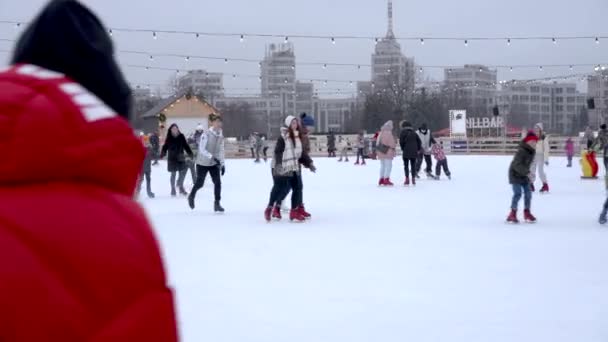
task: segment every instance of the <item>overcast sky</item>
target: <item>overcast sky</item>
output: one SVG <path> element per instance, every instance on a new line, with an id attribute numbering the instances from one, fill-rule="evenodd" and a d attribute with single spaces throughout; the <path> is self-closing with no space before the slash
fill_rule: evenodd
<path id="1" fill-rule="evenodd" d="M 108 27 L 115 27 L 214 32 L 296 34 L 385 36 L 387 28 L 387 0 L 230 0 L 218 1 L 196 0 L 84 0 L 101 18 Z M 555 0 L 394 0 L 395 34 L 401 36 L 451 37 L 518 36 L 608 36 L 605 15 L 608 11 L 608 0 L 581 0 L 577 1 Z M 509 47 L 506 42 L 471 42 L 467 48 L 463 42 L 427 41 L 423 46 L 418 42 L 402 42 L 403 52 L 421 65 L 462 65 L 466 63 L 479 63 L 491 65 L 512 65 L 587 64 L 608 63 L 608 37 L 598 45 L 592 41 L 560 41 L 555 45 L 550 42 L 514 41 Z M 154 53 L 172 53 L 224 57 L 262 59 L 266 44 L 283 40 L 247 37 L 243 44 L 236 38 L 195 37 L 191 35 L 159 35 L 155 41 L 150 34 L 132 33 L 114 33 L 117 50 L 139 50 Z M 130 82 L 137 84 L 165 84 L 173 72 L 130 68 L 126 64 L 148 65 L 184 69 L 202 68 L 212 71 L 225 73 L 225 83 L 228 93 L 254 93 L 260 88 L 256 78 L 232 78 L 232 74 L 260 74 L 256 63 L 192 60 L 170 57 L 151 60 L 146 56 L 118 53 L 118 57 Z M 339 41 L 333 46 L 329 41 L 312 39 L 290 39 L 295 45 L 297 62 L 336 62 L 370 64 L 374 43 L 370 40 Z M 299 79 L 370 80 L 370 68 L 304 66 L 299 65 L 296 72 Z M 0 20 L 30 20 L 46 1 L 42 0 L 0 0 Z M 566 67 L 540 70 L 536 68 L 531 69 L 499 70 L 499 79 L 531 78 L 574 73 L 591 72 L 592 68 L 575 68 L 572 72 Z M 19 32 L 13 25 L 0 24 L 0 38 L 16 38 Z M 424 75 L 437 80 L 443 80 L 443 70 L 425 68 Z M 348 83 L 329 83 L 325 88 L 349 90 Z M 0 41 L 0 51 L 9 50 L 13 43 Z M 9 54 L 0 52 L 0 61 L 5 65 Z M 323 92 L 323 83 L 318 83 L 317 88 Z"/>

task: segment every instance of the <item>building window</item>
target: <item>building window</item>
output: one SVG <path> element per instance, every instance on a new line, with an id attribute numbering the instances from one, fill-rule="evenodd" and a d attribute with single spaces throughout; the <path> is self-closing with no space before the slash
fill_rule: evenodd
<path id="1" fill-rule="evenodd" d="M 531 105 L 531 107 L 530 107 L 532 112 L 538 112 L 539 110 L 539 105 Z"/>
<path id="2" fill-rule="evenodd" d="M 564 110 L 564 106 L 562 105 L 556 105 L 555 107 L 556 111 L 561 112 L 565 111 Z"/>
<path id="3" fill-rule="evenodd" d="M 540 96 L 536 95 L 534 95 L 530 97 L 530 101 L 533 102 L 539 102 L 540 100 Z"/>
<path id="4" fill-rule="evenodd" d="M 574 103 L 575 101 L 575 97 L 568 97 L 567 99 L 567 103 Z"/>
<path id="5" fill-rule="evenodd" d="M 542 105 L 542 112 L 550 112 L 551 108 L 550 110 L 550 106 L 546 105 Z"/>
<path id="6" fill-rule="evenodd" d="M 574 113 L 575 111 L 575 106 L 571 105 L 568 105 L 567 107 L 567 111 L 571 113 Z"/>
<path id="7" fill-rule="evenodd" d="M 540 87 L 536 86 L 534 86 L 530 88 L 530 91 L 533 93 L 540 93 Z"/>
<path id="8" fill-rule="evenodd" d="M 548 88 L 542 88 L 542 93 L 545 94 L 550 94 L 550 89 Z"/>
<path id="9" fill-rule="evenodd" d="M 527 95 L 521 95 L 520 97 L 520 101 L 522 102 L 526 102 L 529 101 L 529 96 Z"/>
<path id="10" fill-rule="evenodd" d="M 542 97 L 542 103 L 550 103 L 551 101 L 550 102 L 550 97 Z"/>
<path id="11" fill-rule="evenodd" d="M 564 102 L 564 98 L 562 97 L 556 97 L 556 103 L 562 103 Z"/>
<path id="12" fill-rule="evenodd" d="M 556 88 L 555 91 L 556 94 L 562 94 L 563 92 L 563 88 Z"/>
<path id="13" fill-rule="evenodd" d="M 575 88 L 567 88 L 567 93 L 570 94 L 575 94 L 576 90 Z"/>

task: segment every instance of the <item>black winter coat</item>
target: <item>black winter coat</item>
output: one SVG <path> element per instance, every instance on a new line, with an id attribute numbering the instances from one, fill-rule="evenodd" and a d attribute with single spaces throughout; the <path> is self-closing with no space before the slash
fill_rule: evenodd
<path id="1" fill-rule="evenodd" d="M 529 177 L 531 165 L 534 159 L 536 152 L 536 150 L 526 143 L 522 141 L 520 144 L 512 162 L 509 169 L 509 180 L 510 184 L 525 184 L 530 182 Z"/>
<path id="2" fill-rule="evenodd" d="M 413 159 L 417 158 L 422 147 L 422 143 L 420 138 L 416 132 L 411 128 L 404 128 L 401 132 L 399 141 L 401 149 L 403 154 L 403 158 L 409 159 Z"/>
<path id="3" fill-rule="evenodd" d="M 182 171 L 186 169 L 186 159 L 184 153 L 187 153 L 190 158 L 193 158 L 193 152 L 188 144 L 184 135 L 180 133 L 176 138 L 170 135 L 163 145 L 161 153 L 161 159 L 167 155 L 168 167 L 168 171 L 171 172 Z"/>

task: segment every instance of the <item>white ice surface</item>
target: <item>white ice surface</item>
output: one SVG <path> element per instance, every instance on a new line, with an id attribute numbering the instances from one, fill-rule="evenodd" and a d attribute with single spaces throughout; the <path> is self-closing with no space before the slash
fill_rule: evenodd
<path id="1" fill-rule="evenodd" d="M 171 199 L 165 164 L 153 168 L 153 186 L 158 198 L 142 200 L 156 229 L 163 250 L 171 284 L 176 288 L 180 331 L 183 341 L 335 342 L 448 341 L 453 342 L 544 341 L 593 342 L 608 341 L 608 229 L 596 224 L 605 195 L 603 180 L 581 181 L 578 163 L 571 169 L 565 168 L 565 159 L 552 158 L 548 171 L 552 194 L 533 197 L 533 210 L 539 221 L 536 225 L 505 225 L 511 194 L 506 174 L 511 157 L 449 157 L 453 181 L 421 180 L 416 188 L 377 188 L 379 163 L 373 161 L 365 167 L 317 158 L 318 174 L 304 173 L 304 200 L 314 219 L 307 224 L 265 223 L 262 217 L 272 183 L 268 165 L 256 165 L 250 160 L 228 160 L 223 195 L 226 215 L 212 214 L 212 186 L 210 179 L 197 198 L 198 209 L 190 211 L 184 198 Z M 403 181 L 402 160 L 395 159 L 392 180 L 399 186 Z"/>

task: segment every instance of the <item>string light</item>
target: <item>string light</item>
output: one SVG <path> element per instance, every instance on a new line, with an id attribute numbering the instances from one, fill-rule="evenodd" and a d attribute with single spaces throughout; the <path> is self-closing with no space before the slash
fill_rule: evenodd
<path id="1" fill-rule="evenodd" d="M 468 40 L 464 40 L 464 43 L 465 47 L 468 47 Z"/>
<path id="2" fill-rule="evenodd" d="M 422 46 L 423 45 L 425 44 L 424 38 L 420 38 L 420 42 Z"/>
<path id="3" fill-rule="evenodd" d="M 571 64 L 569 68 L 572 72 L 573 69 L 573 67 Z"/>
<path id="4" fill-rule="evenodd" d="M 153 33 L 153 39 L 157 40 L 155 39 L 157 39 L 157 35 L 155 31 Z"/>
<path id="5" fill-rule="evenodd" d="M 285 36 L 284 43 L 288 43 L 289 39 L 289 37 L 287 36 Z"/>
<path id="6" fill-rule="evenodd" d="M 507 40 L 507 45 L 510 46 L 511 44 L 511 40 L 509 37 Z"/>
<path id="7" fill-rule="evenodd" d="M 18 22 L 15 24 L 15 28 L 18 29 L 20 28 L 21 24 L 22 23 Z M 110 31 L 111 33 L 111 30 Z"/>
<path id="8" fill-rule="evenodd" d="M 423 68 L 421 66 L 419 69 L 420 74 L 421 73 L 423 72 Z"/>
<path id="9" fill-rule="evenodd" d="M 335 38 L 332 37 L 331 40 L 332 44 L 336 45 L 334 44 L 336 44 Z"/>
<path id="10" fill-rule="evenodd" d="M 598 44 L 600 43 L 599 37 L 596 37 L 595 39 L 595 43 Z"/>
<path id="11" fill-rule="evenodd" d="M 285 85 L 286 84 L 288 83 L 288 79 L 286 77 L 284 80 Z"/>
<path id="12" fill-rule="evenodd" d="M 232 75 L 233 79 L 236 79 L 236 74 L 234 74 Z"/>
<path id="13" fill-rule="evenodd" d="M 190 57 L 188 56 L 187 55 L 185 59 L 187 63 L 189 60 L 190 62 Z"/>
<path id="14" fill-rule="evenodd" d="M 292 70 L 295 70 L 296 66 L 294 65 L 292 65 L 291 69 L 292 67 Z"/>
<path id="15" fill-rule="evenodd" d="M 243 43 L 244 41 L 244 35 L 241 35 L 240 38 L 240 43 Z"/>
<path id="16" fill-rule="evenodd" d="M 361 65 L 359 65 L 357 67 L 359 71 L 361 69 Z"/>
<path id="17" fill-rule="evenodd" d="M 258 64 L 260 69 L 261 67 L 262 69 L 262 62 L 259 62 Z"/>
<path id="18" fill-rule="evenodd" d="M 327 64 L 324 64 L 323 67 L 323 69 L 326 69 L 327 68 Z"/>
<path id="19" fill-rule="evenodd" d="M 543 71 L 543 66 L 540 66 L 539 69 L 541 71 Z"/>
<path id="20" fill-rule="evenodd" d="M 228 58 L 224 59 L 224 63 L 227 64 L 228 63 L 228 59 L 226 59 Z"/>
<path id="21" fill-rule="evenodd" d="M 512 72 L 513 71 L 513 67 L 510 67 L 510 71 Z"/>
<path id="22" fill-rule="evenodd" d="M 552 38 L 552 42 L 555 44 L 557 44 L 557 42 L 556 38 Z"/>
<path id="23" fill-rule="evenodd" d="M 196 38 L 199 38 L 200 36 L 199 32 L 198 34 L 197 32 L 195 35 Z"/>
<path id="24" fill-rule="evenodd" d="M 113 32 L 112 29 L 109 29 L 108 32 L 110 36 L 113 36 Z"/>
<path id="25" fill-rule="evenodd" d="M 149 57 L 150 61 L 153 61 L 154 59 L 154 58 L 151 54 Z"/>
<path id="26" fill-rule="evenodd" d="M 379 41 L 379 39 L 377 38 L 375 38 L 375 44 L 377 45 Z"/>

